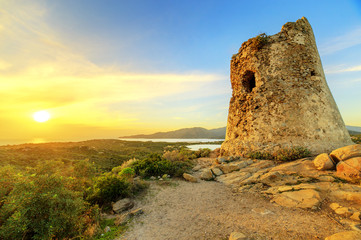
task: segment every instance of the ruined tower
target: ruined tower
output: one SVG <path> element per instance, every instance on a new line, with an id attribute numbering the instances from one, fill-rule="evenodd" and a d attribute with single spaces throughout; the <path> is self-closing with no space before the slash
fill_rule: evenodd
<path id="1" fill-rule="evenodd" d="M 350 137 L 326 81 L 312 29 L 307 19 L 303 17 L 295 22 L 289 22 L 284 25 L 279 33 L 271 36 L 260 35 L 243 43 L 238 53 L 233 56 L 231 62 L 231 84 L 233 90 L 229 108 L 226 137 L 221 149 L 222 155 L 239 155 L 243 156 L 250 152 L 259 151 L 274 152 L 281 148 L 298 146 L 307 147 L 313 154 L 328 152 L 336 148 L 352 144 Z"/>

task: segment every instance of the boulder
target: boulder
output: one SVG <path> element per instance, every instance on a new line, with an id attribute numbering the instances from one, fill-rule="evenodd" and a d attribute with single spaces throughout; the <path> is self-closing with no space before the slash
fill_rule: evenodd
<path id="1" fill-rule="evenodd" d="M 198 179 L 195 177 L 187 173 L 183 173 L 183 178 L 188 181 L 191 182 L 198 182 Z"/>
<path id="2" fill-rule="evenodd" d="M 120 213 L 124 211 L 128 210 L 134 207 L 134 203 L 131 199 L 127 198 L 124 198 L 112 204 L 113 211 L 116 213 Z"/>
<path id="3" fill-rule="evenodd" d="M 325 238 L 325 240 L 360 240 L 361 238 L 361 232 L 359 231 L 344 231 L 346 232 L 341 232 L 337 233 Z"/>
<path id="4" fill-rule="evenodd" d="M 219 164 L 225 163 L 227 161 L 226 158 L 222 157 L 218 157 L 217 159 L 216 157 L 216 162 Z"/>
<path id="5" fill-rule="evenodd" d="M 354 212 L 352 216 L 350 218 L 354 220 L 360 221 L 361 219 L 361 213 L 359 212 Z"/>
<path id="6" fill-rule="evenodd" d="M 239 170 L 241 168 L 237 165 L 235 164 L 223 164 L 218 167 L 222 170 L 222 172 L 225 174 L 235 171 Z"/>
<path id="7" fill-rule="evenodd" d="M 246 240 L 248 239 L 246 235 L 242 233 L 238 232 L 232 232 L 229 238 L 229 240 Z"/>
<path id="8" fill-rule="evenodd" d="M 318 170 L 330 170 L 335 168 L 335 164 L 334 162 L 327 153 L 322 153 L 315 158 L 313 162 L 315 166 Z"/>
<path id="9" fill-rule="evenodd" d="M 212 173 L 216 176 L 222 175 L 224 173 L 217 167 L 215 167 L 211 169 Z"/>
<path id="10" fill-rule="evenodd" d="M 204 180 L 212 180 L 214 177 L 211 170 L 209 169 L 204 169 L 201 174 L 200 178 Z"/>
<path id="11" fill-rule="evenodd" d="M 282 174 L 280 172 L 276 171 L 277 172 L 271 172 L 267 173 L 260 177 L 259 181 L 264 184 L 271 186 L 275 184 L 274 183 L 281 180 L 282 178 Z"/>
<path id="12" fill-rule="evenodd" d="M 354 157 L 356 158 L 347 159 L 349 160 L 339 162 L 337 165 L 337 175 L 341 176 L 342 177 L 357 179 L 357 178 L 361 178 L 361 157 Z"/>
<path id="13" fill-rule="evenodd" d="M 340 161 L 344 161 L 351 158 L 356 157 L 361 157 L 361 145 L 359 144 L 353 144 L 355 145 L 344 146 L 346 147 L 339 148 L 331 152 L 330 156 L 336 163 Z"/>

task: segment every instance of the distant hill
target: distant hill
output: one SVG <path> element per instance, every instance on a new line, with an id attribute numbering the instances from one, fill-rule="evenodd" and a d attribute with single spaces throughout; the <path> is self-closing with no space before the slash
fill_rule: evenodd
<path id="1" fill-rule="evenodd" d="M 203 138 L 210 139 L 225 139 L 226 127 L 218 128 L 209 130 L 204 128 L 198 127 L 195 127 L 191 128 L 185 128 L 173 131 L 165 132 L 159 132 L 152 134 L 142 134 L 136 135 L 119 137 L 122 138 L 136 138 L 157 139 L 171 139 L 175 138 L 184 139 L 205 139 Z"/>
<path id="2" fill-rule="evenodd" d="M 347 130 L 348 128 L 349 133 L 354 135 L 361 134 L 361 127 L 353 126 L 346 126 Z"/>
<path id="3" fill-rule="evenodd" d="M 134 138 L 157 139 L 176 139 L 174 138 L 183 139 L 200 139 L 204 138 L 209 139 L 224 139 L 225 137 L 226 131 L 226 127 L 218 128 L 209 130 L 201 127 L 194 127 L 192 128 L 185 128 L 167 132 L 159 132 L 152 134 L 141 134 L 137 135 L 125 136 L 119 137 L 122 138 Z M 348 128 L 349 133 L 354 135 L 361 134 L 361 127 L 351 126 L 346 126 L 347 130 Z"/>

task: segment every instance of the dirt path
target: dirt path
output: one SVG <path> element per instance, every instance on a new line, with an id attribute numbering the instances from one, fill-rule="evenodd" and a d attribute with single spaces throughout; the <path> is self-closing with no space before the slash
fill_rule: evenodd
<path id="1" fill-rule="evenodd" d="M 241 232 L 254 239 L 322 239 L 337 232 L 344 231 L 344 228 L 326 216 L 325 212 L 315 212 L 299 209 L 291 209 L 278 206 L 261 197 L 247 193 L 233 193 L 229 187 L 217 182 L 206 182 L 192 183 L 180 180 L 172 180 L 170 186 L 160 186 L 152 183 L 146 198 L 136 201 L 136 207 L 142 207 L 145 213 L 134 220 L 131 224 L 129 230 L 117 240 L 175 240 L 207 239 L 218 240 L 228 239 L 230 233 L 236 231 Z"/>

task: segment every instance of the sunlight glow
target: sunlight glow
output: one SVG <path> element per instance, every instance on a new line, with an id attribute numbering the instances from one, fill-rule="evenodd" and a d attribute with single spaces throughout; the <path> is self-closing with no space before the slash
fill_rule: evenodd
<path id="1" fill-rule="evenodd" d="M 51 116 L 50 117 L 50 113 L 44 110 L 36 112 L 33 115 L 33 119 L 38 122 L 45 122 L 49 120 Z"/>

